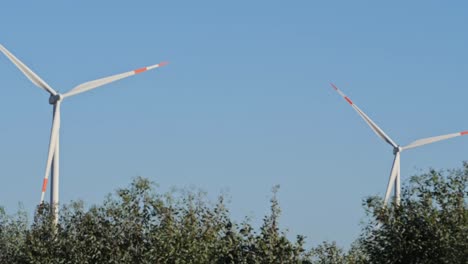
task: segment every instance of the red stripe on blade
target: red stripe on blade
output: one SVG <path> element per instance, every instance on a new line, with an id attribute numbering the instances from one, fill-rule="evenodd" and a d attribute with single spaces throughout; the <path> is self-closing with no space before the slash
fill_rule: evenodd
<path id="1" fill-rule="evenodd" d="M 159 67 L 162 67 L 167 65 L 168 64 L 170 63 L 166 61 L 163 62 L 159 63 Z"/>
<path id="2" fill-rule="evenodd" d="M 148 69 L 145 67 L 143 68 L 142 68 L 135 70 L 134 71 L 135 74 L 138 74 L 146 71 Z"/>
<path id="3" fill-rule="evenodd" d="M 330 83 L 331 86 L 337 91 L 338 91 L 338 88 L 332 83 Z"/>
<path id="4" fill-rule="evenodd" d="M 460 133 L 463 137 L 463 135 L 468 135 L 468 131 L 464 131 Z"/>
<path id="5" fill-rule="evenodd" d="M 43 182 L 42 191 L 43 192 L 45 192 L 46 191 L 48 179 L 46 177 Z"/>
<path id="6" fill-rule="evenodd" d="M 346 97 L 344 97 L 347 102 L 352 105 L 353 105 L 353 103 L 349 98 L 345 96 Z"/>

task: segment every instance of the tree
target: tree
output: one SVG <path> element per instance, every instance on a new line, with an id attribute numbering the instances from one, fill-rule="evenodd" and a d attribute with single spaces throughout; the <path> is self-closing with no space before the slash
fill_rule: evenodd
<path id="1" fill-rule="evenodd" d="M 468 258 L 468 223 L 467 198 L 468 163 L 464 163 L 461 169 L 437 172 L 432 170 L 422 175 L 412 177 L 403 189 L 400 207 L 393 204 L 384 207 L 380 197 L 369 197 L 364 203 L 368 218 L 361 235 L 347 252 L 333 242 L 325 242 L 314 248 L 305 250 L 305 237 L 299 236 L 293 241 L 287 238 L 286 232 L 278 227 L 281 211 L 277 195 L 280 186 L 274 186 L 270 206 L 270 213 L 264 217 L 262 226 L 256 231 L 247 219 L 238 224 L 231 219 L 222 195 L 212 204 L 203 192 L 185 191 L 176 191 L 168 193 L 158 193 L 155 184 L 144 178 L 137 178 L 126 188 L 119 189 L 105 199 L 103 203 L 86 209 L 82 202 L 72 202 L 64 206 L 57 225 L 53 224 L 50 208 L 45 204 L 38 207 L 32 223 L 28 223 L 27 214 L 20 210 L 16 215 L 8 216 L 0 206 L 0 263 L 179 263 L 211 263 L 222 264 L 226 263 L 261 264 L 265 263 L 326 264 L 403 263 L 465 263 Z"/>
<path id="2" fill-rule="evenodd" d="M 438 172 L 434 170 L 419 176 L 412 177 L 408 186 L 403 189 L 400 207 L 393 204 L 388 207 L 383 207 L 381 198 L 373 197 L 366 200 L 365 206 L 371 219 L 365 228 L 359 244 L 371 263 L 403 263 L 407 264 L 416 263 L 465 263 L 468 259 L 468 215 L 466 199 L 467 195 L 468 169 L 468 163 L 464 162 L 462 169 Z"/>
<path id="3" fill-rule="evenodd" d="M 302 236 L 295 242 L 290 242 L 278 227 L 280 209 L 276 197 L 276 188 L 272 200 L 271 215 L 265 216 L 263 225 L 258 235 L 247 220 L 238 225 L 230 219 L 229 212 L 225 206 L 222 195 L 213 206 L 207 199 L 203 192 L 187 192 L 160 194 L 156 192 L 154 184 L 143 178 L 136 178 L 129 187 L 117 190 L 114 195 L 109 195 L 102 205 L 96 205 L 86 210 L 81 202 L 73 202 L 63 207 L 57 226 L 53 224 L 50 208 L 45 204 L 38 207 L 33 223 L 29 226 L 23 212 L 10 218 L 0 207 L 0 263 L 181 263 L 308 263 Z"/>

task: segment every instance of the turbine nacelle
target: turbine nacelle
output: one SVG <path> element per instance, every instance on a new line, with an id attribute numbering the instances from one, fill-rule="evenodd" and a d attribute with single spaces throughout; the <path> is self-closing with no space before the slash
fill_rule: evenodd
<path id="1" fill-rule="evenodd" d="M 63 97 L 61 94 L 58 93 L 55 95 L 50 94 L 52 95 L 49 97 L 49 104 L 54 105 L 59 101 L 60 101 L 64 98 Z"/>
<path id="2" fill-rule="evenodd" d="M 396 146 L 398 147 L 394 147 L 393 152 L 394 156 L 395 155 L 398 153 L 402 152 L 403 150 L 404 149 L 400 146 Z"/>

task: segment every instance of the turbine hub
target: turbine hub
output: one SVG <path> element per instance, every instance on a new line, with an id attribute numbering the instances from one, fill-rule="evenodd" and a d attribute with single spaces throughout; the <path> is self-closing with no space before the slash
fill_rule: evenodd
<path id="1" fill-rule="evenodd" d="M 49 104 L 54 105 L 59 101 L 63 99 L 61 94 L 56 94 L 58 95 L 51 95 L 49 98 Z"/>
<path id="2" fill-rule="evenodd" d="M 393 153 L 395 155 L 403 150 L 402 147 L 399 146 L 394 148 Z"/>

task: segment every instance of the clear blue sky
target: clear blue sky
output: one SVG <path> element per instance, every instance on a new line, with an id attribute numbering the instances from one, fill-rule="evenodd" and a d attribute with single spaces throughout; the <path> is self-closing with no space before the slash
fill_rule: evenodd
<path id="1" fill-rule="evenodd" d="M 281 184 L 279 198 L 283 210 L 282 223 L 292 237 L 296 234 L 306 234 L 311 245 L 324 240 L 335 240 L 345 247 L 357 237 L 365 214 L 361 206 L 362 199 L 369 195 L 383 195 L 393 157 L 391 149 L 373 133 L 353 110 L 328 85 L 331 80 L 346 93 L 398 143 L 403 145 L 419 138 L 467 130 L 468 64 L 468 3 L 460 1 L 265 1 L 7 1 L 0 10 L 0 42 L 21 59 L 53 87 L 63 92 L 83 82 L 167 60 L 171 62 L 169 66 L 133 77 L 67 100 L 62 105 L 61 154 L 61 201 L 83 199 L 88 205 L 102 201 L 106 194 L 126 185 L 137 175 L 145 176 L 160 184 L 160 191 L 167 191 L 173 186 L 202 188 L 213 198 L 221 192 L 229 192 L 233 217 L 239 221 L 246 215 L 254 218 L 257 224 L 268 211 L 271 186 Z M 0 109 L 0 174 L 2 179 L 0 201 L 12 213 L 21 202 L 31 212 L 39 200 L 51 122 L 51 109 L 47 94 L 34 86 L 2 55 L 0 61 L 0 87 L 2 91 Z M 437 169 L 458 167 L 467 159 L 468 137 L 454 139 L 402 153 L 402 180 L 433 167 Z"/>

